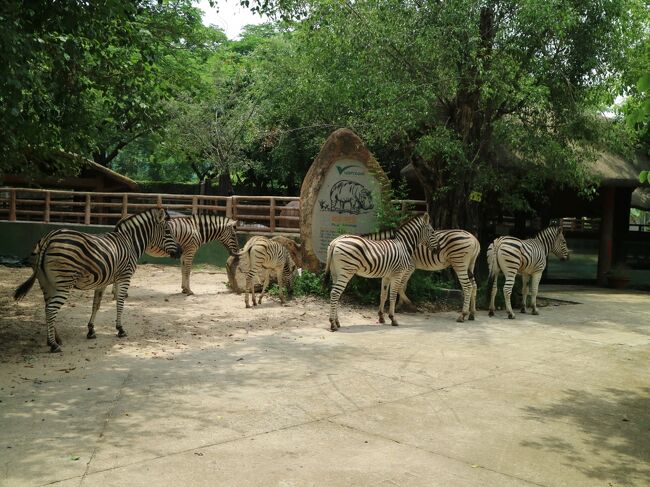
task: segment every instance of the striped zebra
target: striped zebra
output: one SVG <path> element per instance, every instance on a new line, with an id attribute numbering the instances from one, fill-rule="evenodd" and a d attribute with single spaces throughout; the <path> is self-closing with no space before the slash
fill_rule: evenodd
<path id="1" fill-rule="evenodd" d="M 451 267 L 455 272 L 463 291 L 463 307 L 457 321 L 463 323 L 466 316 L 470 320 L 475 320 L 477 286 L 474 274 L 475 263 L 480 251 L 480 245 L 478 239 L 468 231 L 457 229 L 451 230 L 435 230 L 434 234 L 439 244 L 439 251 L 434 253 L 428 245 L 418 245 L 413 254 L 413 265 L 406 275 L 399 290 L 399 295 L 403 305 L 412 306 L 411 300 L 406 296 L 405 291 L 408 281 L 415 269 L 430 271 L 439 271 Z M 385 231 L 367 235 L 366 237 L 376 240 L 393 237 L 394 231 Z"/>
<path id="2" fill-rule="evenodd" d="M 262 236 L 255 236 L 247 241 L 243 249 L 238 255 L 245 256 L 248 263 L 248 270 L 246 274 L 245 305 L 250 309 L 249 298 L 249 289 L 252 294 L 252 302 L 253 306 L 257 305 L 253 280 L 256 276 L 260 277 L 261 273 L 265 271 L 264 282 L 259 300 L 260 305 L 269 282 L 270 272 L 275 271 L 280 294 L 281 304 L 285 303 L 283 288 L 285 283 L 291 289 L 293 275 L 296 267 L 289 250 L 278 237 L 272 239 Z"/>
<path id="3" fill-rule="evenodd" d="M 96 235 L 65 229 L 56 230 L 49 233 L 38 242 L 32 253 L 33 263 L 33 275 L 15 290 L 14 299 L 20 300 L 27 294 L 37 278 L 43 292 L 47 327 L 47 342 L 52 352 L 60 352 L 62 343 L 55 328 L 56 316 L 68 297 L 71 289 L 95 290 L 87 338 L 95 338 L 94 322 L 105 288 L 112 283 L 117 287 L 117 310 L 116 327 L 119 338 L 127 335 L 121 323 L 124 300 L 139 257 L 143 254 L 148 244 L 155 239 L 162 241 L 169 254 L 176 258 L 180 256 L 180 249 L 170 233 L 168 212 L 161 208 L 153 208 L 131 216 L 118 223 L 114 232 Z"/>
<path id="4" fill-rule="evenodd" d="M 494 316 L 498 276 L 500 271 L 504 274 L 506 279 L 503 289 L 509 319 L 515 319 L 511 304 L 511 295 L 517 273 L 521 273 L 523 286 L 522 292 L 523 301 L 521 312 L 525 314 L 529 286 L 528 282 L 531 278 L 531 290 L 532 314 L 537 315 L 538 313 L 536 301 L 539 283 L 546 265 L 549 252 L 553 252 L 560 260 L 566 260 L 570 257 L 567 245 L 561 226 L 550 226 L 537 234 L 534 238 L 523 240 L 508 236 L 496 238 L 487 250 L 487 257 L 492 288 L 489 311 L 489 316 Z"/>
<path id="5" fill-rule="evenodd" d="M 220 241 L 226 248 L 230 255 L 236 255 L 239 249 L 235 226 L 237 222 L 229 218 L 215 215 L 193 215 L 191 216 L 173 216 L 169 222 L 173 238 L 178 242 L 182 249 L 181 261 L 182 283 L 182 293 L 188 295 L 194 294 L 190 287 L 190 275 L 194 256 L 202 245 L 212 241 Z M 169 255 L 161 239 L 151 241 L 146 250 L 147 254 L 158 257 L 165 257 Z M 115 288 L 112 293 L 115 297 Z"/>
<path id="6" fill-rule="evenodd" d="M 339 300 L 349 281 L 355 275 L 371 278 L 382 278 L 381 294 L 379 312 L 379 322 L 384 323 L 383 311 L 387 295 L 390 289 L 389 317 L 393 326 L 399 325 L 394 317 L 396 297 L 405 277 L 412 266 L 411 259 L 416 247 L 421 244 L 428 245 L 435 250 L 438 244 L 433 230 L 429 224 L 429 218 L 427 214 L 410 219 L 395 231 L 392 239 L 374 240 L 354 235 L 341 235 L 329 243 L 325 270 L 327 283 L 330 277 L 333 283 L 330 295 L 330 314 L 329 318 L 331 331 L 336 331 L 340 326 L 338 315 L 338 306 Z"/>

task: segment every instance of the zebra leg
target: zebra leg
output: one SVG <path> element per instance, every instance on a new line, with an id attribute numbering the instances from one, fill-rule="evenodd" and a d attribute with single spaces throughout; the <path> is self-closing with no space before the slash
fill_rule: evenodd
<path id="1" fill-rule="evenodd" d="M 262 291 L 258 299 L 258 304 L 262 304 L 262 300 L 265 295 L 265 294 L 270 282 L 270 272 L 267 271 L 265 274 L 265 278 L 264 282 L 262 286 Z"/>
<path id="2" fill-rule="evenodd" d="M 117 336 L 121 338 L 128 336 L 124 329 L 121 323 L 122 314 L 124 307 L 124 303 L 127 293 L 128 288 L 130 283 L 129 281 L 121 281 L 116 283 L 113 285 L 117 286 L 117 291 L 116 310 L 117 308 L 116 322 Z"/>
<path id="3" fill-rule="evenodd" d="M 506 275 L 506 280 L 503 289 L 506 307 L 508 314 L 508 319 L 514 319 L 515 317 L 511 304 L 511 298 L 512 292 L 514 285 L 516 276 L 516 272 L 510 275 Z"/>
<path id="4" fill-rule="evenodd" d="M 88 328 L 87 339 L 95 339 L 96 337 L 94 326 L 94 321 L 97 313 L 100 307 L 103 295 L 105 288 L 99 288 L 95 290 L 93 300 L 92 311 L 91 316 L 88 323 Z M 113 287 L 113 292 L 115 292 L 115 284 Z"/>
<path id="5" fill-rule="evenodd" d="M 407 272 L 404 278 L 402 279 L 399 290 L 400 304 L 401 309 L 414 312 L 417 310 L 411 300 L 406 296 L 405 291 L 408 282 L 411 276 L 415 270 L 415 267 L 411 267 Z"/>
<path id="6" fill-rule="evenodd" d="M 333 279 L 333 285 L 330 294 L 330 314 L 329 319 L 331 331 L 337 331 L 340 327 L 340 323 L 338 317 L 338 304 L 341 296 L 353 274 L 349 275 L 337 275 L 333 272 L 331 272 Z"/>
<path id="7" fill-rule="evenodd" d="M 525 275 L 527 274 L 522 274 L 522 307 L 520 311 L 520 312 L 525 314 L 526 312 L 527 301 L 528 293 L 528 285 L 530 277 L 531 276 Z"/>
<path id="8" fill-rule="evenodd" d="M 249 271 L 246 276 L 245 297 L 245 305 L 246 309 L 251 307 L 249 303 L 249 292 L 252 288 L 254 291 L 253 284 L 253 274 L 249 268 Z"/>
<path id="9" fill-rule="evenodd" d="M 395 308 L 397 297 L 402 281 L 403 276 L 392 279 L 390 282 L 389 301 L 389 317 L 391 321 L 391 326 L 398 326 L 398 322 L 395 318 Z"/>
<path id="10" fill-rule="evenodd" d="M 283 268 L 281 267 L 277 269 L 276 270 L 276 276 L 278 285 L 281 304 L 284 305 L 285 303 L 285 298 L 283 288 Z M 268 273 L 267 275 L 267 280 L 268 278 Z"/>
<path id="11" fill-rule="evenodd" d="M 189 249 L 183 252 L 181 258 L 182 284 L 182 293 L 188 295 L 192 295 L 194 294 L 190 288 L 190 277 L 192 266 L 193 259 L 196 249 Z"/>
<path id="12" fill-rule="evenodd" d="M 469 315 L 470 303 L 472 292 L 472 285 L 468 274 L 467 269 L 460 267 L 454 267 L 454 270 L 461 285 L 463 293 L 463 305 L 461 313 L 458 318 L 456 322 L 464 322 L 465 317 Z"/>
<path id="13" fill-rule="evenodd" d="M 55 323 L 56 317 L 61 307 L 65 302 L 69 295 L 69 290 L 57 290 L 53 295 L 46 300 L 45 310 L 47 329 L 47 345 L 50 346 L 50 351 L 55 353 L 61 351 L 60 345 L 62 344 L 55 327 Z"/>
<path id="14" fill-rule="evenodd" d="M 499 273 L 497 272 L 496 271 L 493 280 L 493 284 L 491 292 L 489 310 L 489 315 L 490 317 L 494 316 L 495 312 L 495 300 L 497 293 L 498 289 L 497 289 Z"/>
<path id="15" fill-rule="evenodd" d="M 470 311 L 468 319 L 469 320 L 471 321 L 475 319 L 476 309 L 477 286 L 476 280 L 475 279 L 473 275 L 471 278 L 472 289 L 471 293 L 470 306 Z"/>
<path id="16" fill-rule="evenodd" d="M 532 275 L 531 291 L 532 311 L 533 316 L 539 314 L 536 301 L 538 292 L 539 283 L 542 276 L 542 271 Z"/>
<path id="17" fill-rule="evenodd" d="M 381 325 L 385 323 L 384 313 L 385 307 L 385 303 L 387 298 L 390 282 L 387 277 L 382 277 L 381 288 L 380 300 L 378 316 L 378 321 Z"/>

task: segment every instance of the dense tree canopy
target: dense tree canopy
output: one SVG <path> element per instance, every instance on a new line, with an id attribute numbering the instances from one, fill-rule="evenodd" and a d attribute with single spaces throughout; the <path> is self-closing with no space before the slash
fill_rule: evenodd
<path id="1" fill-rule="evenodd" d="M 300 182 L 324 139 L 335 129 L 347 125 L 361 135 L 393 178 L 411 162 L 422 185 L 438 226 L 473 226 L 481 212 L 498 205 L 513 211 L 530 211 L 530 203 L 543 197 L 548 182 L 586 192 L 593 183 L 584 166 L 603 145 L 629 154 L 636 144 L 648 144 L 648 10 L 641 0 L 510 0 L 434 2 L 391 0 L 253 0 L 240 3 L 284 20 L 246 28 L 238 40 L 228 40 L 220 29 L 202 26 L 200 13 L 189 0 L 131 2 L 108 0 L 100 2 L 32 2 L 6 1 L 0 9 L 2 52 L 0 79 L 2 150 L 0 166 L 4 171 L 35 171 L 33 154 L 42 156 L 59 149 L 80 153 L 139 179 L 174 181 L 218 180 L 221 191 L 228 192 L 232 182 L 262 192 L 298 193 Z M 626 97 L 615 118 L 604 119 L 618 95 Z M 46 168 L 50 173 L 75 168 L 63 166 Z"/>

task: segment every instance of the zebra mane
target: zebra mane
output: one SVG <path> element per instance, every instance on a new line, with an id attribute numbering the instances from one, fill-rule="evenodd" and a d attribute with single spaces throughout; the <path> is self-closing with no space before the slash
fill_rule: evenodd
<path id="1" fill-rule="evenodd" d="M 537 234 L 534 238 L 540 241 L 544 244 L 547 249 L 550 249 L 557 238 L 562 228 L 556 225 L 552 225 L 537 233 Z"/>
<path id="2" fill-rule="evenodd" d="M 130 215 L 119 220 L 114 227 L 114 231 L 117 231 L 122 228 L 132 226 L 133 222 L 137 221 L 141 218 L 136 218 L 141 216 L 146 218 L 145 215 L 150 215 L 152 211 L 158 208 L 151 208 L 146 210 Z"/>
<path id="3" fill-rule="evenodd" d="M 415 220 L 421 217 L 423 215 L 417 215 L 409 218 L 400 223 L 398 227 L 391 229 L 386 229 L 375 232 L 360 235 L 361 237 L 366 238 L 372 240 L 377 240 L 394 239 L 398 231 L 399 230 Z"/>

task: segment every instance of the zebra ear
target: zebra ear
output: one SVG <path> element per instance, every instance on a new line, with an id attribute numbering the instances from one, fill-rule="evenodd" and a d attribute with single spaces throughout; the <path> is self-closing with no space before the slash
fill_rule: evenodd
<path id="1" fill-rule="evenodd" d="M 238 222 L 236 220 L 232 220 L 232 219 L 227 222 L 227 226 L 235 227 L 236 226 Z"/>
<path id="2" fill-rule="evenodd" d="M 429 215 L 428 213 L 424 213 L 422 216 L 422 218 L 425 224 L 428 224 L 430 221 Z"/>

